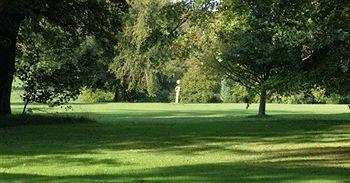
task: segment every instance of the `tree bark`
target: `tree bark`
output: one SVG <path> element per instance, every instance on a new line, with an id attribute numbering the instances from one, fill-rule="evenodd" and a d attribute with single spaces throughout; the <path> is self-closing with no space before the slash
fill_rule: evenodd
<path id="1" fill-rule="evenodd" d="M 11 114 L 11 110 L 10 103 L 12 87 L 13 77 L 15 69 L 15 65 L 16 45 L 20 22 L 14 22 L 10 25 L 0 25 L 5 27 L 0 29 L 0 115 L 6 115 Z M 1 20 L 0 23 L 4 23 Z"/>
<path id="2" fill-rule="evenodd" d="M 266 89 L 262 88 L 261 90 L 260 97 L 259 112 L 259 116 L 265 116 L 266 114 L 266 106 L 267 94 Z"/>

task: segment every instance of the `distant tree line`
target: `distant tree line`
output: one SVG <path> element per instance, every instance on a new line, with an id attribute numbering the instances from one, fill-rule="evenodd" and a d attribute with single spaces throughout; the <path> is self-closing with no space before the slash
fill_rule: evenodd
<path id="1" fill-rule="evenodd" d="M 173 100 L 176 80 L 182 79 L 181 101 L 188 103 L 229 102 L 259 103 L 259 115 L 266 115 L 266 102 L 289 103 L 348 103 L 350 87 L 350 43 L 349 26 L 350 2 L 338 0 L 268 1 L 242 0 L 187 0 L 181 1 L 157 0 L 133 1 L 114 0 L 104 1 L 82 1 L 24 0 L 15 1 L 5 0 L 0 2 L 0 62 L 0 115 L 11 114 L 10 103 L 11 86 L 14 77 L 19 78 L 23 84 L 24 93 L 22 97 L 26 104 L 36 102 L 56 106 L 81 97 L 88 101 L 143 102 L 169 102 Z"/>

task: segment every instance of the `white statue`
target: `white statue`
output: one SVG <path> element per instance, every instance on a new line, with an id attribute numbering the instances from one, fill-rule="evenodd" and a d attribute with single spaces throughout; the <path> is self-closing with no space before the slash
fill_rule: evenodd
<path id="1" fill-rule="evenodd" d="M 175 87 L 176 95 L 175 103 L 178 104 L 179 102 L 180 91 L 181 89 L 180 85 L 181 81 L 179 80 L 177 80 L 177 86 Z"/>

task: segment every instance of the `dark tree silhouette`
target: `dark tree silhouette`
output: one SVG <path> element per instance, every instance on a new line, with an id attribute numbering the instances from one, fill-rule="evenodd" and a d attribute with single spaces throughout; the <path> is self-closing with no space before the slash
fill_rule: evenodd
<path id="1" fill-rule="evenodd" d="M 0 74 L 0 115 L 5 115 L 11 113 L 10 103 L 11 89 L 15 67 L 16 46 L 18 43 L 17 38 L 21 28 L 21 24 L 26 20 L 30 20 L 31 24 L 39 31 L 44 24 L 60 28 L 60 31 L 65 31 L 73 41 L 85 36 L 90 35 L 111 40 L 115 37 L 116 32 L 120 30 L 122 22 L 121 21 L 122 13 L 126 11 L 128 7 L 126 0 L 101 0 L 103 1 L 93 0 L 84 1 L 76 0 L 16 0 L 1 0 L 0 3 Z M 50 39 L 50 37 L 45 37 L 45 39 Z M 58 44 L 52 46 L 59 46 Z"/>

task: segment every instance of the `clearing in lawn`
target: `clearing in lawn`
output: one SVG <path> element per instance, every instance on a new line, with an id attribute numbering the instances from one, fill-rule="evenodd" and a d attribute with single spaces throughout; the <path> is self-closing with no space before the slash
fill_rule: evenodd
<path id="1" fill-rule="evenodd" d="M 347 105 L 286 105 L 268 104 L 269 117 L 263 118 L 254 117 L 258 109 L 256 104 L 246 111 L 244 104 L 198 104 L 188 105 L 156 104 L 73 104 L 73 110 L 64 111 L 52 118 L 46 117 L 29 117 L 35 121 L 55 120 L 53 122 L 59 123 L 67 120 L 59 116 L 83 116 L 94 121 L 74 123 L 25 125 L 8 127 L 0 127 L 0 182 L 156 182 L 269 182 L 350 182 L 350 115 Z M 20 111 L 21 105 L 14 105 L 15 111 Z M 20 116 L 1 120 L 16 120 Z"/>

